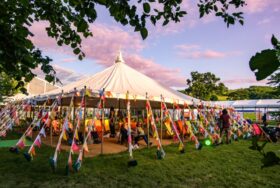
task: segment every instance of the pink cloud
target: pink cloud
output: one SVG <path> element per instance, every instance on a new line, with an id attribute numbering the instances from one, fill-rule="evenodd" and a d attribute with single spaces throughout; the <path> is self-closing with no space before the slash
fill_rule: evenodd
<path id="1" fill-rule="evenodd" d="M 153 60 L 144 58 L 138 55 L 134 54 L 135 55 L 131 55 L 125 56 L 125 62 L 132 67 L 146 75 L 156 80 L 162 84 L 164 85 L 180 87 L 185 86 L 185 79 L 180 73 L 182 72 L 178 69 L 171 69 L 160 65 L 155 63 Z"/>
<path id="2" fill-rule="evenodd" d="M 62 61 L 60 62 L 67 63 L 78 61 L 77 58 L 65 58 L 61 60 Z"/>
<path id="3" fill-rule="evenodd" d="M 117 27 L 100 24 L 90 25 L 90 28 L 93 34 L 93 37 L 84 39 L 82 44 L 82 48 L 86 55 L 86 58 L 95 59 L 97 64 L 107 67 L 113 65 L 117 52 L 121 49 L 124 53 L 124 58 L 128 65 L 162 83 L 169 86 L 181 86 L 185 83 L 183 76 L 180 75 L 180 71 L 176 69 L 170 69 L 154 62 L 154 60 L 141 57 L 139 54 L 145 46 L 143 42 L 138 33 L 130 33 L 123 30 Z M 47 22 L 40 22 L 33 25 L 31 29 L 35 35 L 32 39 L 35 45 L 39 47 L 44 50 L 51 52 L 58 52 L 62 54 L 73 56 L 72 51 L 69 47 L 58 47 L 54 39 L 47 37 L 46 31 L 43 29 L 47 26 Z M 75 57 L 62 60 L 64 62 L 74 61 Z M 57 71 L 60 75 L 59 71 Z"/>
<path id="4" fill-rule="evenodd" d="M 239 78 L 237 79 L 231 79 L 223 80 L 224 83 L 230 83 L 228 84 L 239 83 L 248 83 L 252 84 L 257 83 L 267 83 L 267 80 L 257 81 L 256 79 L 252 78 Z"/>
<path id="5" fill-rule="evenodd" d="M 262 12 L 268 8 L 275 7 L 279 7 L 280 5 L 280 1 L 278 0 L 246 0 L 247 6 L 244 7 L 245 12 L 249 13 L 249 14 Z"/>
<path id="6" fill-rule="evenodd" d="M 255 80 L 257 79 L 251 78 L 234 78 L 236 79 L 232 79 L 222 80 L 223 83 L 225 83 L 225 85 L 231 89 L 235 89 L 243 87 L 244 88 L 249 87 L 253 85 L 258 86 L 266 86 L 268 81 L 267 80 L 257 81 Z"/>
<path id="7" fill-rule="evenodd" d="M 85 76 L 81 74 L 79 74 L 73 71 L 57 65 L 52 65 L 56 72 L 58 78 L 62 83 L 62 85 L 64 85 L 77 80 L 85 78 Z M 45 75 L 44 74 L 41 70 L 40 68 L 35 68 L 33 72 L 34 73 L 39 77 L 43 79 L 44 79 Z"/>
<path id="8" fill-rule="evenodd" d="M 193 44 L 184 44 L 182 45 L 176 45 L 175 48 L 179 50 L 178 51 L 177 55 L 180 57 L 192 59 L 211 59 L 222 58 L 235 55 L 239 55 L 242 53 L 238 51 L 226 52 L 222 52 L 206 49 L 202 49 L 199 45 Z"/>

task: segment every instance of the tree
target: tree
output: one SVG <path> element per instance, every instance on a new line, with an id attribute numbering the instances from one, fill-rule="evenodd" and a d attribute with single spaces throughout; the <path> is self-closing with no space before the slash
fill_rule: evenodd
<path id="1" fill-rule="evenodd" d="M 269 84 L 276 87 L 277 88 L 279 93 L 280 93 L 280 72 L 276 72 L 275 74 L 271 75 L 269 79 L 267 80 L 269 80 L 268 84 Z"/>
<path id="2" fill-rule="evenodd" d="M 185 92 L 190 95 L 197 98 L 204 100 L 216 100 L 219 98 L 215 95 L 219 95 L 223 93 L 228 90 L 224 84 L 220 82 L 220 78 L 217 77 L 213 74 L 209 72 L 203 73 L 198 73 L 196 70 L 195 72 L 191 72 L 191 80 L 189 79 L 185 80 L 187 81 L 188 88 L 185 89 Z"/>
<path id="3" fill-rule="evenodd" d="M 246 88 L 231 90 L 230 91 L 229 90 L 227 99 L 230 100 L 237 100 L 254 99 L 275 99 L 279 98 L 279 93 L 277 93 L 277 89 L 273 87 L 267 86 L 251 86 L 248 88 Z"/>
<path id="4" fill-rule="evenodd" d="M 45 75 L 45 79 L 50 82 L 55 80 L 56 72 L 50 64 L 52 60 L 48 57 L 43 56 L 41 50 L 34 46 L 31 40 L 33 36 L 28 27 L 38 21 L 45 21 L 50 24 L 46 28 L 47 35 L 56 40 L 58 46 L 66 45 L 71 47 L 80 60 L 82 60 L 85 56 L 81 49 L 82 37 L 86 38 L 93 35 L 89 29 L 89 23 L 93 23 L 97 17 L 96 5 L 105 7 L 116 22 L 133 27 L 136 32 L 139 32 L 144 40 L 148 36 L 147 21 L 155 25 L 159 22 L 163 25 L 167 25 L 170 21 L 179 22 L 181 18 L 188 13 L 180 8 L 182 0 L 139 0 L 136 2 L 132 2 L 124 0 L 1 0 L 0 5 L 0 73 L 4 73 L 18 82 L 15 88 L 19 88 L 24 91 L 23 86 L 25 82 L 30 82 L 35 75 L 32 70 L 40 66 Z M 218 17 L 221 17 L 228 26 L 237 22 L 243 25 L 243 21 L 242 12 L 233 12 L 233 10 L 245 5 L 245 0 L 199 0 L 198 5 L 200 13 L 200 17 L 213 13 Z M 154 8 L 155 4 L 159 4 L 163 8 Z"/>
<path id="5" fill-rule="evenodd" d="M 266 78 L 272 74 L 279 69 L 280 65 L 280 43 L 277 38 L 273 35 L 272 34 L 271 42 L 273 46 L 273 49 L 267 49 L 262 51 L 255 54 L 255 56 L 252 56 L 249 62 L 250 69 L 254 72 L 255 72 L 256 78 L 258 80 L 262 80 Z"/>
<path id="6" fill-rule="evenodd" d="M 244 100 L 249 99 L 249 91 L 245 89 L 238 89 L 232 92 L 229 92 L 227 99 L 228 100 Z"/>
<path id="7" fill-rule="evenodd" d="M 18 83 L 16 80 L 12 79 L 6 75 L 6 74 L 2 72 L 1 74 L 0 72 L 0 102 L 3 101 L 4 97 L 11 96 L 19 92 L 17 88 L 16 90 L 15 88 Z"/>

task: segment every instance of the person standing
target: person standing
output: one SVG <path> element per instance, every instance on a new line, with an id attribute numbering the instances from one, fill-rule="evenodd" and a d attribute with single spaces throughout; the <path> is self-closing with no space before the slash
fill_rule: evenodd
<path id="1" fill-rule="evenodd" d="M 267 116 L 265 112 L 264 115 L 262 117 L 263 124 L 266 128 L 267 124 Z"/>
<path id="2" fill-rule="evenodd" d="M 221 128 L 220 135 L 221 139 L 223 139 L 223 135 L 226 134 L 226 144 L 229 144 L 230 138 L 230 131 L 231 125 L 230 121 L 231 119 L 229 115 L 227 110 L 225 109 L 223 109 L 222 114 L 220 117 Z"/>
<path id="3" fill-rule="evenodd" d="M 110 137 L 115 137 L 116 134 L 115 129 L 115 112 L 113 107 L 111 107 L 110 110 L 109 121 L 110 133 Z"/>

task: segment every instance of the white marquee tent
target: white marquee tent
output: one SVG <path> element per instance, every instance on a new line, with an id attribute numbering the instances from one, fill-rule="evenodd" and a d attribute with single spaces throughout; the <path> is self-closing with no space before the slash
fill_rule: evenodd
<path id="1" fill-rule="evenodd" d="M 97 91 L 103 89 L 112 93 L 112 98 L 125 99 L 127 91 L 129 93 L 131 99 L 140 100 L 146 100 L 146 95 L 151 101 L 160 102 L 161 100 L 161 94 L 164 98 L 164 101 L 170 104 L 174 102 L 174 101 L 179 104 L 184 104 L 184 102 L 189 104 L 201 102 L 199 100 L 183 94 L 179 92 L 165 86 L 159 83 L 145 75 L 132 68 L 125 63 L 120 52 L 117 57 L 114 64 L 106 69 L 94 75 L 84 79 L 69 84 L 59 89 L 48 92 L 45 96 L 54 96 L 59 94 L 63 90 L 64 93 L 68 93 L 73 92 L 74 88 L 81 91 L 85 86 L 93 91 Z"/>
<path id="2" fill-rule="evenodd" d="M 245 100 L 227 101 L 222 101 L 212 102 L 212 104 L 214 104 L 226 107 L 242 108 L 279 108 L 280 110 L 280 99 L 261 99 L 257 100 Z"/>

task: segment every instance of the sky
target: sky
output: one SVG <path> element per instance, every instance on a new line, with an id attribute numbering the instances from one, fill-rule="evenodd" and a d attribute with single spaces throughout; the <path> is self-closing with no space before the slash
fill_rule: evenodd
<path id="1" fill-rule="evenodd" d="M 217 18 L 211 15 L 201 19 L 199 19 L 198 9 L 194 0 L 183 0 L 182 9 L 187 11 L 188 15 L 183 18 L 180 23 L 172 23 L 164 27 L 159 24 L 155 27 L 149 24 L 149 35 L 147 39 L 143 41 L 139 33 L 133 32 L 133 28 L 119 24 L 110 17 L 107 9 L 98 6 L 97 9 L 98 16 L 95 22 L 89 26 L 94 36 L 83 40 L 82 44 L 82 48 L 87 57 L 81 61 L 75 56 L 70 48 L 66 46 L 58 47 L 54 39 L 48 37 L 44 28 L 49 24 L 45 22 L 37 22 L 32 25 L 31 30 L 35 36 L 31 40 L 42 50 L 44 55 L 48 56 L 53 60 L 52 64 L 57 72 L 57 77 L 65 84 L 81 79 L 94 74 L 112 65 L 120 49 L 125 62 L 130 66 L 156 80 L 161 83 L 173 88 L 186 88 L 186 79 L 190 78 L 191 71 L 197 71 L 201 73 L 210 72 L 218 76 L 225 85 L 231 89 L 242 88 L 248 87 L 252 85 L 265 85 L 267 80 L 257 82 L 254 74 L 249 67 L 249 60 L 255 53 L 268 48 L 272 48 L 270 41 L 272 34 L 280 39 L 280 0 L 247 0 L 247 6 L 239 10 L 244 12 L 245 22 L 243 26 L 238 23 L 228 28 L 221 18 Z"/>

